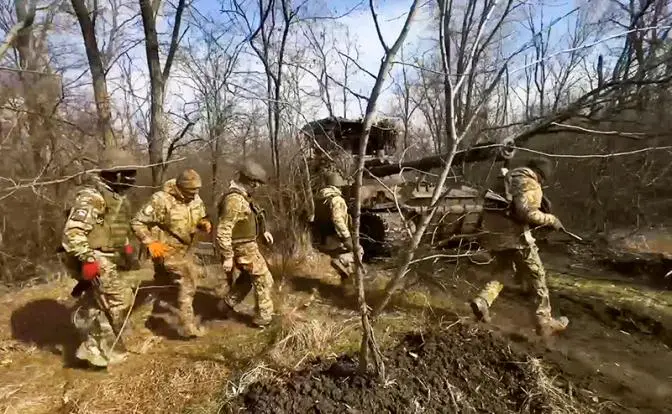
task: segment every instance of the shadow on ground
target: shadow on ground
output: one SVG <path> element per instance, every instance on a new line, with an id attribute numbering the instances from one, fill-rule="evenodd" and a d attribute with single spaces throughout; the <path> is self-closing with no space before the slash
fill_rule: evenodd
<path id="1" fill-rule="evenodd" d="M 74 356 L 76 348 L 79 344 L 80 336 L 78 332 L 71 322 L 71 315 L 72 309 L 53 299 L 38 299 L 21 306 L 12 313 L 11 320 L 12 337 L 28 345 L 34 345 L 53 354 L 62 356 L 66 366 L 79 366 Z M 45 322 L 50 325 L 45 329 Z"/>
<path id="2" fill-rule="evenodd" d="M 135 323 L 142 324 L 156 335 L 175 340 L 182 339 L 178 334 L 176 328 L 179 323 L 177 308 L 177 285 L 162 283 L 154 281 L 146 281 L 141 283 L 134 305 L 134 313 L 141 313 L 140 321 Z M 224 320 L 232 320 L 252 327 L 252 315 L 237 312 L 232 315 L 225 315 L 219 310 L 218 305 L 222 294 L 214 289 L 199 287 L 194 296 L 193 306 L 195 315 L 204 325 L 208 326 Z"/>

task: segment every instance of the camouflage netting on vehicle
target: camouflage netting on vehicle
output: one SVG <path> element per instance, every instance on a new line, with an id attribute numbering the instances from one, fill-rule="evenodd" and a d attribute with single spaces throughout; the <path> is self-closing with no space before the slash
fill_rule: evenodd
<path id="1" fill-rule="evenodd" d="M 342 149 L 353 155 L 358 152 L 362 126 L 362 119 L 348 119 L 338 117 L 334 118 L 326 118 L 308 123 L 301 130 L 303 137 L 309 141 L 315 152 L 314 157 L 323 150 L 331 154 Z M 377 156 L 382 151 L 384 155 L 392 155 L 397 149 L 397 140 L 401 133 L 400 123 L 390 118 L 384 118 L 377 121 L 371 129 L 366 154 L 370 156 Z"/>

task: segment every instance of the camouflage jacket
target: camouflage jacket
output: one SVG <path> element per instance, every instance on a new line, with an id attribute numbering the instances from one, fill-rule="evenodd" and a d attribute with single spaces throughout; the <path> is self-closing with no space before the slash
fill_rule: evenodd
<path id="1" fill-rule="evenodd" d="M 529 227 L 534 227 L 552 225 L 557 219 L 554 215 L 541 212 L 541 205 L 543 194 L 541 186 L 536 175 L 530 168 L 520 167 L 509 171 L 504 177 L 506 197 L 510 204 L 506 210 L 498 211 L 485 211 L 482 225 L 486 234 L 478 239 L 484 248 L 494 251 L 508 249 L 518 249 L 527 247 L 535 242 Z"/>
<path id="2" fill-rule="evenodd" d="M 233 244 L 255 241 L 259 233 L 264 231 L 263 215 L 263 211 L 254 204 L 244 187 L 235 181 L 231 181 L 229 188 L 221 197 L 219 203 L 219 221 L 216 233 L 216 242 L 217 248 L 223 259 L 228 259 L 233 257 Z"/>
<path id="3" fill-rule="evenodd" d="M 505 178 L 507 185 L 507 191 L 511 201 L 511 211 L 516 219 L 520 220 L 523 223 L 532 226 L 549 226 L 554 224 L 558 219 L 552 214 L 545 213 L 541 211 L 541 207 L 543 195 L 541 185 L 537 178 L 536 173 L 527 167 L 519 167 L 508 172 Z"/>
<path id="4" fill-rule="evenodd" d="M 350 238 L 349 219 L 348 208 L 345 200 L 342 195 L 341 191 L 336 187 L 332 186 L 328 186 L 321 189 L 318 193 L 316 199 L 316 205 L 315 209 L 316 221 L 319 226 L 330 226 L 319 230 L 328 233 L 335 232 L 338 237 L 342 240 Z"/>
<path id="5" fill-rule="evenodd" d="M 137 213 L 131 221 L 131 226 L 136 236 L 143 244 L 147 245 L 154 241 L 159 241 L 164 243 L 176 250 L 184 250 L 189 247 L 199 224 L 206 220 L 206 210 L 204 202 L 198 195 L 188 203 L 183 200 L 176 186 L 176 180 L 172 179 L 165 182 L 161 191 L 154 193 L 151 198 Z M 159 229 L 153 234 L 152 229 Z M 157 239 L 154 234 L 158 235 Z"/>
<path id="6" fill-rule="evenodd" d="M 91 182 L 78 190 L 71 205 L 63 231 L 61 244 L 65 252 L 84 262 L 93 256 L 93 250 L 113 251 L 128 243 L 128 238 L 130 231 L 128 224 L 130 217 L 130 204 L 125 196 L 116 193 L 97 177 L 90 177 Z"/>

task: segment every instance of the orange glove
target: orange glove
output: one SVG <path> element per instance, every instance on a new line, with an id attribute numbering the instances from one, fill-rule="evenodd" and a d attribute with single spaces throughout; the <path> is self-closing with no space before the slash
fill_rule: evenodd
<path id="1" fill-rule="evenodd" d="M 197 228 L 205 232 L 206 233 L 210 233 L 212 230 L 212 225 L 209 220 L 203 219 L 198 223 Z"/>
<path id="2" fill-rule="evenodd" d="M 166 252 L 169 250 L 169 246 L 168 246 L 164 243 L 157 241 L 153 241 L 155 242 L 152 242 L 147 246 L 151 256 L 155 259 L 158 258 L 162 258 L 164 257 Z"/>

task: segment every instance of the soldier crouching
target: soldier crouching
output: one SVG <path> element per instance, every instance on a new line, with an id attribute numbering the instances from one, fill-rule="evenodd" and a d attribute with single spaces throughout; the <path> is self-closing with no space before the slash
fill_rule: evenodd
<path id="1" fill-rule="evenodd" d="M 273 244 L 273 237 L 265 228 L 265 218 L 263 212 L 252 199 L 252 194 L 257 187 L 266 183 L 267 177 L 265 170 L 255 162 L 247 160 L 239 170 L 237 180 L 232 180 L 228 189 L 221 197 L 218 204 L 219 214 L 219 223 L 217 228 L 216 243 L 223 267 L 229 281 L 229 291 L 224 297 L 219 305 L 221 311 L 229 315 L 253 288 L 255 300 L 255 315 L 252 322 L 260 328 L 271 323 L 274 310 L 274 306 L 271 295 L 274 282 L 270 271 L 257 243 L 258 236 L 262 234 L 267 244 Z"/>
<path id="2" fill-rule="evenodd" d="M 206 216 L 205 206 L 198 193 L 202 185 L 201 178 L 195 170 L 187 169 L 176 178 L 165 182 L 162 190 L 154 193 L 149 201 L 140 209 L 131 222 L 131 226 L 137 237 L 148 249 L 155 266 L 155 278 L 159 280 L 173 280 L 178 286 L 177 302 L 180 322 L 177 330 L 180 335 L 187 338 L 203 336 L 206 330 L 197 324 L 193 308 L 193 301 L 196 291 L 198 279 L 202 277 L 203 269 L 197 262 L 191 250 L 196 231 L 201 230 L 207 233 L 211 232 L 212 226 Z M 151 232 L 155 227 L 159 232 Z"/>
<path id="3" fill-rule="evenodd" d="M 126 312 L 131 305 L 132 289 L 117 271 L 117 264 L 122 260 L 121 252 L 131 250 L 128 240 L 130 233 L 129 221 L 131 216 L 130 204 L 124 194 L 134 184 L 136 173 L 135 158 L 129 153 L 114 148 L 103 151 L 99 167 L 101 171 L 99 176 L 91 177 L 92 182 L 78 191 L 69 213 L 62 236 L 62 246 L 68 256 L 68 266 L 71 272 L 79 281 L 71 293 L 75 297 L 80 297 L 79 305 L 73 314 L 73 323 L 85 338 L 76 351 L 76 357 L 98 367 L 105 367 L 109 364 L 124 361 L 126 352 L 113 350 L 115 342 L 120 345 L 121 330 Z"/>

